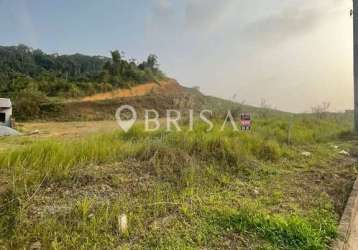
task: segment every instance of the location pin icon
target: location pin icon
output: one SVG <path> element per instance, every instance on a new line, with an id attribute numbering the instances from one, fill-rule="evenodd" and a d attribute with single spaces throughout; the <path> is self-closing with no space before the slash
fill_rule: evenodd
<path id="1" fill-rule="evenodd" d="M 117 109 L 115 115 L 117 123 L 122 130 L 126 132 L 128 132 L 132 126 L 133 126 L 137 119 L 137 114 L 134 108 L 135 107 L 133 107 L 129 105 L 123 105 Z M 123 120 L 121 117 L 121 113 L 126 110 L 130 112 L 132 114 L 131 118 L 127 120 Z"/>

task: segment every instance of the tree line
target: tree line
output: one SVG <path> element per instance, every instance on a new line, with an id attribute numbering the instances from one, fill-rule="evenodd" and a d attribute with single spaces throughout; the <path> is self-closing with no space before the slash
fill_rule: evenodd
<path id="1" fill-rule="evenodd" d="M 23 45 L 16 46 L 0 46 L 0 94 L 5 95 L 12 96 L 17 94 L 24 90 L 36 92 L 37 91 L 48 97 L 76 97 L 93 94 L 99 92 L 108 91 L 114 88 L 122 88 L 148 81 L 157 81 L 166 77 L 160 70 L 157 57 L 154 55 L 149 55 L 147 60 L 138 64 L 134 59 L 126 60 L 122 54 L 117 50 L 111 52 L 111 58 L 96 56 L 90 56 L 79 54 L 69 55 L 47 54 L 38 49 L 33 49 Z"/>

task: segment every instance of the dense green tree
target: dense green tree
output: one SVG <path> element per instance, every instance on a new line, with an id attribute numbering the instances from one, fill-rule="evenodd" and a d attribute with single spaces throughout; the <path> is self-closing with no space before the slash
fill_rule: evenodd
<path id="1" fill-rule="evenodd" d="M 130 85 L 142 83 L 148 81 L 155 81 L 165 78 L 164 74 L 159 69 L 158 58 L 154 55 L 149 55 L 147 60 L 138 65 L 134 60 L 126 60 L 123 55 L 117 50 L 111 51 L 111 58 L 96 56 L 88 56 L 80 54 L 69 55 L 47 54 L 38 49 L 34 50 L 24 45 L 16 46 L 0 46 L 0 91 L 2 95 L 13 97 L 30 86 L 36 86 L 36 91 L 40 92 L 46 96 L 51 96 L 76 97 L 84 95 L 88 95 Z"/>
<path id="2" fill-rule="evenodd" d="M 18 119 L 25 119 L 31 117 L 32 119 L 37 118 L 38 118 L 40 111 L 40 105 L 48 101 L 45 95 L 41 92 L 33 88 L 27 88 L 18 92 L 15 97 L 15 115 L 16 113 Z"/>

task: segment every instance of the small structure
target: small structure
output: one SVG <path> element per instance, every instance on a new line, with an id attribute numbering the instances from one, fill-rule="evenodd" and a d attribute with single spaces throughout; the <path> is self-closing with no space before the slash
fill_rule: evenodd
<path id="1" fill-rule="evenodd" d="M 6 98 L 0 98 L 0 126 L 12 127 L 12 104 L 10 99 Z"/>
<path id="2" fill-rule="evenodd" d="M 242 113 L 240 119 L 241 130 L 251 130 L 252 123 L 251 118 L 251 114 L 249 113 Z"/>

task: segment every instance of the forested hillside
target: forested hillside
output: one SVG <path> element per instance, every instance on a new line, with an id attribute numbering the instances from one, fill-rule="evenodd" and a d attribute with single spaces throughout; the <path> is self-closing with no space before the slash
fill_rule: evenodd
<path id="1" fill-rule="evenodd" d="M 74 97 L 92 94 L 98 92 L 107 91 L 113 88 L 123 87 L 148 81 L 158 80 L 165 77 L 158 67 L 157 57 L 154 55 L 149 55 L 147 60 L 139 64 L 134 59 L 126 60 L 118 50 L 111 52 L 111 58 L 96 56 L 88 56 L 80 54 L 69 55 L 47 54 L 38 49 L 35 50 L 24 45 L 5 47 L 0 45 L 0 90 L 2 95 L 8 95 L 13 96 L 23 91 L 29 91 L 51 97 L 53 96 Z"/>
<path id="2" fill-rule="evenodd" d="M 156 55 L 149 55 L 146 61 L 138 63 L 133 59 L 128 60 L 117 50 L 111 52 L 111 57 L 93 56 L 78 54 L 71 55 L 47 54 L 38 49 L 33 49 L 23 45 L 16 46 L 0 46 L 0 97 L 11 97 L 15 105 L 15 110 L 21 110 L 21 116 L 36 115 L 39 111 L 39 106 L 50 101 L 66 98 L 73 98 L 90 95 L 101 92 L 110 91 L 117 88 L 124 88 L 149 81 L 158 81 L 164 79 L 165 75 L 160 71 L 158 61 Z"/>

